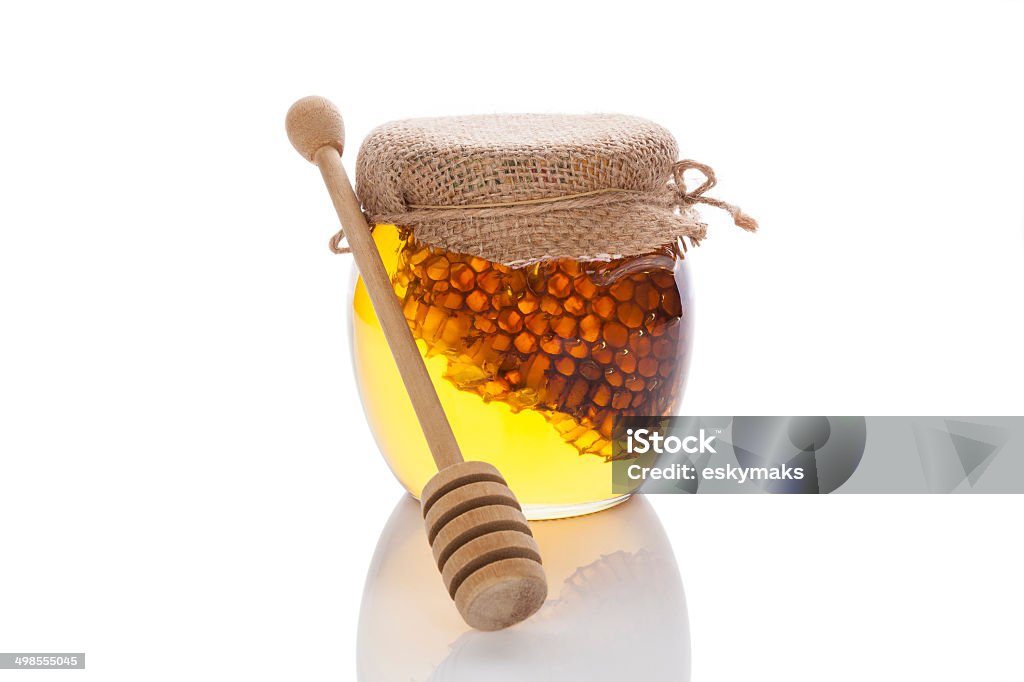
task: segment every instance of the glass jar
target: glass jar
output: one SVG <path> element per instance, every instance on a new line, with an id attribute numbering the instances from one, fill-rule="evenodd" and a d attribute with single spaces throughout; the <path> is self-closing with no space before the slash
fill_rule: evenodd
<path id="1" fill-rule="evenodd" d="M 515 268 L 422 245 L 410 230 L 382 224 L 374 228 L 374 239 L 465 458 L 491 462 L 501 471 L 530 518 L 554 518 L 592 512 L 618 503 L 628 497 L 611 493 L 611 428 L 616 415 L 672 415 L 682 399 L 692 342 L 692 321 L 689 278 L 681 250 L 671 244 L 648 254 L 604 262 L 561 259 Z M 357 381 L 371 430 L 391 470 L 414 497 L 437 470 L 362 282 L 356 280 L 353 297 L 352 350 Z"/>

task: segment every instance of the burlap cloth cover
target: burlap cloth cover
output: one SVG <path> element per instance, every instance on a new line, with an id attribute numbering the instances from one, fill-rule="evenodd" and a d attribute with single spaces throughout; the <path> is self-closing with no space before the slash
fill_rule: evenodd
<path id="1" fill-rule="evenodd" d="M 692 161 L 678 161 L 678 143 L 666 129 L 642 118 L 620 115 L 561 115 L 523 114 L 410 119 L 388 123 L 374 129 L 364 141 L 357 157 L 356 189 L 370 224 L 393 224 L 412 228 L 418 241 L 450 251 L 469 254 L 514 267 L 549 259 L 606 260 L 645 253 L 684 237 L 698 244 L 707 230 L 692 205 L 703 202 L 729 211 L 738 225 L 753 232 L 757 223 L 733 206 L 702 195 L 715 184 L 712 169 Z M 688 193 L 682 173 L 693 167 L 706 175 L 702 186 Z M 341 232 L 332 241 L 332 248 L 340 252 Z"/>

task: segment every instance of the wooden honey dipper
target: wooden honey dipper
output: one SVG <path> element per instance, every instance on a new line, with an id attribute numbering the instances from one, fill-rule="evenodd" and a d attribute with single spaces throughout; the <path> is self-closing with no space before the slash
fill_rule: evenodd
<path id="1" fill-rule="evenodd" d="M 466 623 L 480 630 L 499 630 L 526 619 L 540 608 L 547 596 L 547 585 L 539 551 L 518 501 L 496 468 L 484 462 L 464 460 L 420 354 L 341 161 L 344 144 L 344 126 L 339 110 L 322 97 L 306 97 L 295 102 L 285 116 L 289 141 L 302 156 L 319 167 L 345 235 L 439 472 L 425 485 L 420 498 L 428 538 L 444 583 Z"/>

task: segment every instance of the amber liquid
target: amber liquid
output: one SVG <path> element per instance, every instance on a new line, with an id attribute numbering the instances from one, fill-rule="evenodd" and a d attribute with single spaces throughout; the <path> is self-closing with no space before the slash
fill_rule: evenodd
<path id="1" fill-rule="evenodd" d="M 531 517 L 550 517 L 595 510 L 618 499 L 611 491 L 611 428 L 615 416 L 669 414 L 677 407 L 684 384 L 690 344 L 690 321 L 687 279 L 681 255 L 667 248 L 657 253 L 605 263 L 548 262 L 523 268 L 509 268 L 476 258 L 443 252 L 417 243 L 405 230 L 378 224 L 373 236 L 465 458 L 490 461 L 501 471 Z M 399 481 L 416 496 L 436 469 L 361 279 L 354 294 L 353 347 L 356 373 L 366 412 L 379 447 Z"/>

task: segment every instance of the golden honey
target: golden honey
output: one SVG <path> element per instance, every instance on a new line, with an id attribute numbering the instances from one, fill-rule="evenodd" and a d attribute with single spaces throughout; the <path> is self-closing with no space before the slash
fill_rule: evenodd
<path id="1" fill-rule="evenodd" d="M 595 511 L 622 499 L 611 492 L 611 428 L 617 415 L 670 415 L 679 404 L 685 382 L 691 339 L 689 284 L 681 252 L 670 246 L 653 253 L 606 262 L 583 262 L 566 259 L 513 268 L 419 244 L 410 232 L 391 225 L 377 225 L 373 236 L 435 387 L 465 457 L 489 461 L 501 471 L 531 518 L 548 518 Z M 372 431 L 388 463 L 401 483 L 416 497 L 436 469 L 362 282 L 356 281 L 352 340 L 356 375 Z"/>

